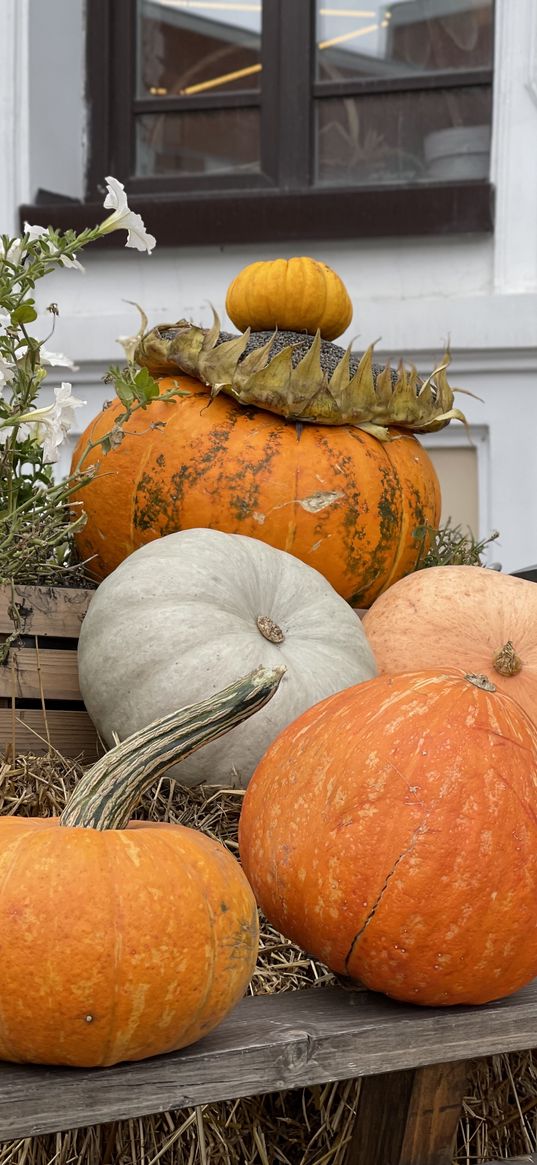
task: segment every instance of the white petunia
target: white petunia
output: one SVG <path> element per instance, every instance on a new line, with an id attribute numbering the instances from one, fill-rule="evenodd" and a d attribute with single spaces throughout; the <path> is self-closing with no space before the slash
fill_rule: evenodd
<path id="1" fill-rule="evenodd" d="M 16 267 L 18 265 L 25 248 L 23 246 L 20 238 L 15 238 L 5 254 L 5 259 Z"/>
<path id="2" fill-rule="evenodd" d="M 116 341 L 122 348 L 128 363 L 134 363 L 134 355 L 140 340 L 139 334 L 134 336 L 119 336 Z"/>
<path id="3" fill-rule="evenodd" d="M 72 385 L 67 382 L 62 382 L 61 386 L 55 386 L 54 390 L 55 396 L 55 401 L 52 407 L 52 414 L 54 423 L 59 423 L 66 434 L 70 429 L 74 420 L 74 410 L 88 403 L 77 398 L 72 395 Z"/>
<path id="4" fill-rule="evenodd" d="M 0 353 L 0 394 L 3 387 L 13 381 L 16 369 L 14 365 L 3 358 Z"/>
<path id="5" fill-rule="evenodd" d="M 52 405 L 42 407 L 17 416 L 16 421 L 20 427 L 18 431 L 21 435 L 29 435 L 39 442 L 43 447 L 44 461 L 49 464 L 58 461 L 58 449 L 71 428 L 74 420 L 74 410 L 86 403 L 72 395 L 71 383 L 63 382 L 54 388 L 55 399 Z M 0 431 L 3 435 L 14 427 L 12 421 L 7 428 L 3 428 L 0 421 Z"/>
<path id="6" fill-rule="evenodd" d="M 7 327 L 10 323 L 10 313 L 4 309 L 0 307 L 0 327 Z"/>
<path id="7" fill-rule="evenodd" d="M 128 231 L 126 246 L 150 253 L 156 244 L 156 239 L 146 231 L 143 220 L 140 215 L 132 211 L 129 207 L 123 184 L 113 177 L 109 176 L 106 180 L 108 191 L 104 203 L 104 208 L 113 208 L 113 213 L 100 225 L 99 234 L 106 234 L 118 229 L 124 229 Z"/>
<path id="8" fill-rule="evenodd" d="M 53 367 L 65 367 L 71 370 L 75 370 L 77 367 L 73 361 L 68 357 L 61 353 L 54 353 L 44 347 L 40 347 L 40 355 L 41 363 Z"/>
<path id="9" fill-rule="evenodd" d="M 29 236 L 28 243 L 31 243 L 38 239 L 48 235 L 49 233 L 47 228 L 39 225 L 31 225 L 25 221 L 24 226 L 24 234 Z"/>
<path id="10" fill-rule="evenodd" d="M 72 268 L 85 272 L 84 266 L 74 257 L 69 257 L 65 255 L 61 255 L 60 260 L 63 266 L 67 268 Z"/>

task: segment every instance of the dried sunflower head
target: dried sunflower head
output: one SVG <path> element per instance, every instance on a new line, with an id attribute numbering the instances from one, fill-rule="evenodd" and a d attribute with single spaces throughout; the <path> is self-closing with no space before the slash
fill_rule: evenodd
<path id="1" fill-rule="evenodd" d="M 173 375 L 178 369 L 198 379 L 209 388 L 212 397 L 223 391 L 243 405 L 253 405 L 294 420 L 321 425 L 353 424 L 382 439 L 389 439 L 388 426 L 414 432 L 430 432 L 443 428 L 452 418 L 466 422 L 463 413 L 454 407 L 454 396 L 446 375 L 448 357 L 424 380 L 419 377 L 415 368 L 406 369 L 401 361 L 396 369 L 374 363 L 372 344 L 362 356 L 321 338 L 319 331 L 314 337 L 293 332 L 251 333 L 250 329 L 236 336 L 221 332 L 219 317 L 214 313 L 213 327 L 205 329 L 182 320 L 172 325 L 160 325 L 144 335 L 137 346 L 135 360 L 154 374 Z"/>

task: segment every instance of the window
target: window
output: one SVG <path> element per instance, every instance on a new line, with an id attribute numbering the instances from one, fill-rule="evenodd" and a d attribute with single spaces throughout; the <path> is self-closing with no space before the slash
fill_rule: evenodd
<path id="1" fill-rule="evenodd" d="M 132 205 L 136 196 L 148 223 L 164 242 L 239 242 L 285 239 L 462 232 L 492 229 L 492 191 L 488 180 L 491 127 L 494 0 L 91 0 L 87 3 L 88 85 L 90 120 L 89 199 L 100 199 L 102 176 L 110 171 L 127 183 Z"/>

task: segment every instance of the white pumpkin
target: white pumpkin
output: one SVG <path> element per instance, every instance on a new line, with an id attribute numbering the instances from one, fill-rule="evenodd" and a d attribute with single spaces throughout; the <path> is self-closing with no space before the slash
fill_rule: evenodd
<path id="1" fill-rule="evenodd" d="M 182 762 L 176 773 L 182 784 L 207 783 L 228 786 L 245 786 L 262 755 L 279 732 L 306 709 L 336 691 L 374 677 L 377 668 L 359 618 L 322 575 L 292 556 L 249 537 L 205 529 L 191 529 L 155 540 L 130 555 L 97 589 L 82 626 L 79 644 L 80 687 L 87 709 L 104 741 L 112 746 L 115 733 L 122 740 L 157 718 L 215 693 L 258 665 L 284 664 L 287 670 L 279 689 L 266 708 Z"/>

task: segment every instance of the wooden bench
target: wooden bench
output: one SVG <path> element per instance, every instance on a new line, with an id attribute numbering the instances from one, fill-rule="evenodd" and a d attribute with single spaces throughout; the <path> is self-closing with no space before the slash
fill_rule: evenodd
<path id="1" fill-rule="evenodd" d="M 315 989 L 245 998 L 224 1024 L 201 1042 L 183 1051 L 132 1064 L 100 1070 L 48 1068 L 0 1064 L 0 1141 L 145 1115 L 227 1099 L 357 1077 L 363 1078 L 353 1133 L 347 1154 L 347 1165 L 451 1165 L 454 1138 L 471 1060 L 496 1053 L 537 1047 L 537 985 L 536 981 L 515 996 L 479 1008 L 425 1009 L 398 1004 L 363 990 Z M 519 1165 L 537 1165 L 537 1157 L 518 1158 Z"/>

